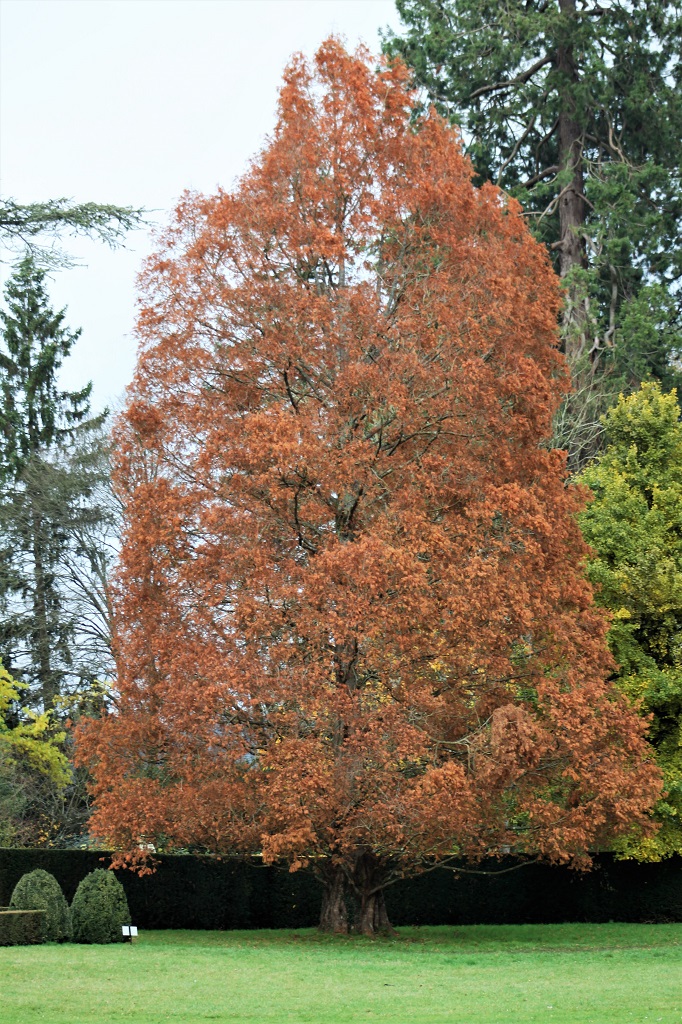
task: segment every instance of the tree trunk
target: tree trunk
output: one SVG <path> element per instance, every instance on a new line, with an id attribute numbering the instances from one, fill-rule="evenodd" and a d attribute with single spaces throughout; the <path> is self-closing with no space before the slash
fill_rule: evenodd
<path id="1" fill-rule="evenodd" d="M 389 920 L 386 908 L 383 890 L 367 894 L 361 894 L 359 907 L 356 919 L 355 927 L 358 932 L 364 935 L 373 936 L 378 934 L 391 935 L 396 934 Z"/>
<path id="2" fill-rule="evenodd" d="M 557 47 L 556 66 L 562 77 L 558 131 L 559 141 L 559 166 L 562 171 L 571 171 L 571 180 L 563 186 L 559 204 L 560 235 L 559 244 L 561 278 L 565 277 L 576 267 L 586 267 L 585 243 L 581 232 L 587 215 L 584 197 L 584 173 L 582 151 L 582 130 L 576 106 L 574 87 L 579 79 L 572 45 L 565 41 Z M 565 352 L 570 365 L 574 365 L 584 349 L 586 342 L 587 310 L 581 289 L 576 284 L 569 284 L 563 320 Z M 560 12 L 567 17 L 576 19 L 576 0 L 559 0 Z"/>
<path id="3" fill-rule="evenodd" d="M 372 936 L 379 934 L 389 935 L 395 932 L 389 920 L 385 904 L 383 889 L 381 884 L 383 872 L 379 861 L 371 854 L 362 854 L 356 864 L 353 879 L 353 883 L 357 893 L 359 904 L 355 921 L 355 930 L 365 935 Z"/>
<path id="4" fill-rule="evenodd" d="M 347 911 L 345 901 L 345 875 L 339 867 L 330 865 L 328 869 L 319 873 L 323 886 L 323 890 L 319 929 L 322 932 L 334 934 L 347 934 L 349 929 Z"/>
<path id="5" fill-rule="evenodd" d="M 40 681 L 43 709 L 48 710 L 54 706 L 55 699 L 59 694 L 59 689 L 51 663 L 51 647 L 48 618 L 46 570 L 43 557 L 43 521 L 31 501 L 31 521 L 34 586 L 33 591 L 33 627 L 34 655 Z"/>

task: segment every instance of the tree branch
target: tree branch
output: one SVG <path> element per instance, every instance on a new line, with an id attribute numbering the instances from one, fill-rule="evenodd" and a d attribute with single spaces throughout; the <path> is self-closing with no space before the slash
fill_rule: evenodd
<path id="1" fill-rule="evenodd" d="M 521 187 L 528 188 L 552 174 L 556 174 L 559 170 L 559 165 L 552 165 L 532 177 L 523 183 Z"/>
<path id="2" fill-rule="evenodd" d="M 471 93 L 469 99 L 473 100 L 485 94 L 510 88 L 516 85 L 523 84 L 529 80 L 535 73 L 547 64 L 552 62 L 553 57 L 548 55 L 542 58 L 524 72 L 513 79 L 480 87 Z"/>

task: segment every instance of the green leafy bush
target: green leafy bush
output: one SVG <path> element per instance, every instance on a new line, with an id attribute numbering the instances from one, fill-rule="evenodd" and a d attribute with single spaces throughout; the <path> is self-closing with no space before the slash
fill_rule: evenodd
<path id="1" fill-rule="evenodd" d="M 682 426 L 676 390 L 665 395 L 656 382 L 646 382 L 636 393 L 621 398 L 604 418 L 608 446 L 585 470 L 580 479 L 592 490 L 592 499 L 578 519 L 592 553 L 587 565 L 587 575 L 595 587 L 595 600 L 612 614 L 608 639 L 619 668 L 614 680 L 640 714 L 650 717 L 648 737 L 656 760 L 663 773 L 665 797 L 658 801 L 653 816 L 660 826 L 657 832 L 642 839 L 635 834 L 619 842 L 616 849 L 627 857 L 657 861 L 682 851 Z"/>
<path id="2" fill-rule="evenodd" d="M 2 909 L 0 913 L 0 946 L 35 944 L 44 942 L 46 937 L 46 922 L 47 914 L 45 910 L 12 910 Z"/>
<path id="3" fill-rule="evenodd" d="M 42 910 L 46 912 L 45 926 L 46 930 L 46 940 L 52 942 L 62 942 L 71 938 L 71 923 L 69 907 L 59 884 L 55 877 L 43 869 L 36 869 L 22 877 L 16 885 L 10 900 L 10 909 L 19 911 Z"/>
<path id="4" fill-rule="evenodd" d="M 129 924 L 131 920 L 127 901 L 123 887 L 112 872 L 102 869 L 97 869 L 85 877 L 80 883 L 75 893 L 71 908 L 74 941 L 85 943 L 106 943 L 122 941 L 122 924 Z"/>

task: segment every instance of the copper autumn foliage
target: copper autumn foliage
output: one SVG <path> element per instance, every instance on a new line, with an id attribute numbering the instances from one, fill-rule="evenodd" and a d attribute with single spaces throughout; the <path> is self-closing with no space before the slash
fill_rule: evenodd
<path id="1" fill-rule="evenodd" d="M 325 885 L 322 926 L 345 929 L 344 884 L 356 890 L 364 932 L 387 925 L 380 888 L 394 875 L 452 855 L 479 858 L 504 849 L 567 861 L 642 826 L 659 787 L 657 770 L 645 762 L 641 723 L 604 681 L 612 666 L 604 641 L 605 625 L 581 572 L 585 550 L 573 517 L 583 498 L 566 484 L 563 456 L 542 447 L 566 382 L 555 334 L 560 290 L 541 247 L 531 239 L 517 207 L 492 186 L 475 189 L 455 132 L 433 112 L 416 117 L 406 69 L 400 63 L 374 71 L 368 53 L 349 54 L 332 38 L 321 47 L 311 68 L 298 56 L 285 73 L 275 133 L 233 194 L 185 195 L 146 272 L 138 368 L 118 430 L 118 485 L 128 505 L 118 593 L 119 710 L 82 731 L 79 750 L 97 779 L 93 831 L 127 852 L 148 841 L 166 848 L 261 852 L 266 860 L 313 866 Z"/>

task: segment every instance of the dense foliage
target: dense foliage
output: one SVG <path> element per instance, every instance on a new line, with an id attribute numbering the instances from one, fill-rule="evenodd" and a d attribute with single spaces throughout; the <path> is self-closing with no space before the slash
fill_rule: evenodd
<path id="1" fill-rule="evenodd" d="M 70 910 L 60 886 L 55 877 L 43 869 L 36 869 L 21 878 L 15 887 L 10 900 L 10 908 L 18 910 L 42 910 L 46 911 L 45 932 L 46 941 L 61 942 L 70 939 L 72 934 Z"/>
<path id="2" fill-rule="evenodd" d="M 657 385 L 647 384 L 628 398 L 622 397 L 606 418 L 607 450 L 582 474 L 582 480 L 592 489 L 594 498 L 579 518 L 584 535 L 595 552 L 588 564 L 588 574 L 597 590 L 597 601 L 612 612 L 613 620 L 609 635 L 610 646 L 619 665 L 618 685 L 645 716 L 653 716 L 649 738 L 664 776 L 666 794 L 655 810 L 661 828 L 655 835 L 624 847 L 627 852 L 654 859 L 682 851 L 682 427 L 676 393 L 664 394 Z"/>
<path id="3" fill-rule="evenodd" d="M 404 55 L 429 98 L 459 124 L 480 180 L 493 180 L 520 200 L 533 231 L 548 247 L 566 284 L 563 337 L 576 388 L 557 424 L 556 443 L 569 448 L 572 466 L 580 465 L 595 451 L 600 413 L 619 392 L 652 375 L 670 387 L 680 372 L 672 357 L 681 347 L 679 288 L 682 271 L 682 9 L 678 2 L 614 0 L 604 4 L 575 0 L 395 0 L 405 29 L 402 37 L 387 40 L 387 50 Z"/>
<path id="4" fill-rule="evenodd" d="M 119 696 L 116 711 L 82 732 L 81 755 L 95 771 L 97 806 L 91 829 L 134 857 L 148 846 L 257 852 L 295 868 L 311 862 L 325 885 L 324 927 L 345 928 L 344 884 L 356 893 L 362 931 L 387 925 L 380 891 L 391 875 L 413 872 L 430 858 L 483 857 L 505 850 L 579 862 L 619 834 L 637 832 L 658 789 L 658 773 L 644 761 L 643 725 L 604 680 L 610 668 L 603 621 L 580 570 L 585 550 L 574 517 L 581 496 L 566 484 L 563 458 L 544 447 L 565 382 L 556 333 L 559 289 L 542 247 L 532 240 L 518 211 L 494 186 L 474 187 L 455 132 L 434 111 L 419 117 L 400 62 L 374 73 L 371 59 L 328 41 L 310 67 L 299 57 L 287 68 L 274 137 L 233 194 L 186 196 L 147 271 L 139 366 L 118 431 L 118 480 L 127 514 L 116 616 Z"/>
<path id="5" fill-rule="evenodd" d="M 37 944 L 45 942 L 46 922 L 46 915 L 44 910 L 30 911 L 10 910 L 2 909 L 0 913 L 0 946 L 7 946 Z"/>
<path id="6" fill-rule="evenodd" d="M 71 770 L 63 749 L 65 735 L 57 726 L 51 712 L 37 713 L 23 707 L 26 688 L 13 679 L 0 662 L 0 845 L 19 843 L 39 845 L 48 838 L 51 816 L 48 810 L 55 802 L 59 803 L 72 778 Z"/>
<path id="7" fill-rule="evenodd" d="M 101 944 L 123 941 L 122 932 L 122 925 L 130 923 L 130 914 L 124 890 L 120 882 L 111 871 L 99 868 L 89 874 L 80 882 L 73 899 L 71 907 L 73 938 L 74 942 Z"/>

